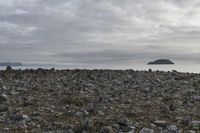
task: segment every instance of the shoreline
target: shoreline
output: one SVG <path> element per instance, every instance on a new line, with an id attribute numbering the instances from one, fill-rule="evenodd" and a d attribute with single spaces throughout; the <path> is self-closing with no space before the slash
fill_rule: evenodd
<path id="1" fill-rule="evenodd" d="M 95 70 L 81 69 L 69 70 L 41 69 L 33 70 L 30 69 L 26 70 L 0 70 L 0 132 L 50 132 L 66 132 L 73 133 L 84 132 L 89 133 L 100 132 L 104 133 L 131 132 L 139 132 L 143 133 L 150 132 L 176 132 L 174 133 L 185 132 L 200 131 L 200 74 L 194 73 L 185 73 L 174 71 L 167 72 L 161 71 L 141 71 L 129 69 L 123 70 L 93 69 Z"/>

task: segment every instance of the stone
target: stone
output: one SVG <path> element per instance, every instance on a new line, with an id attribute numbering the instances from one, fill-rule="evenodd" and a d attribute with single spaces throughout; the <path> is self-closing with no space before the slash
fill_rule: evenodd
<path id="1" fill-rule="evenodd" d="M 113 124 L 112 127 L 117 130 L 121 129 L 120 128 L 120 125 L 118 124 Z"/>
<path id="2" fill-rule="evenodd" d="M 6 120 L 5 116 L 0 116 L 0 123 L 2 123 L 6 121 Z"/>
<path id="3" fill-rule="evenodd" d="M 3 102 L 8 102 L 8 98 L 6 94 L 1 94 L 0 97 L 0 104 L 5 103 Z"/>
<path id="4" fill-rule="evenodd" d="M 177 126 L 175 125 L 171 125 L 167 126 L 167 130 L 163 133 L 179 133 L 180 132 Z"/>
<path id="5" fill-rule="evenodd" d="M 99 110 L 97 111 L 98 115 L 103 116 L 104 116 L 104 112 Z"/>
<path id="6" fill-rule="evenodd" d="M 179 123 L 185 126 L 188 126 L 192 119 L 191 116 L 185 116 L 183 117 L 176 117 L 176 119 L 178 122 Z"/>
<path id="7" fill-rule="evenodd" d="M 94 124 L 94 122 L 92 118 L 87 118 L 83 123 L 83 128 L 84 130 L 88 130 L 92 128 L 93 128 Z"/>
<path id="8" fill-rule="evenodd" d="M 166 127 L 170 124 L 166 121 L 162 120 L 157 120 L 152 122 L 154 123 L 154 124 L 159 127 Z"/>
<path id="9" fill-rule="evenodd" d="M 105 126 L 103 127 L 102 127 L 100 132 L 103 133 L 115 133 L 115 130 L 110 126 Z"/>
<path id="10" fill-rule="evenodd" d="M 22 122 L 22 121 L 26 122 L 30 120 L 30 117 L 28 115 L 24 114 L 20 115 L 22 114 L 14 114 L 10 116 L 10 120 L 14 122 Z"/>
<path id="11" fill-rule="evenodd" d="M 152 129 L 146 128 L 142 128 L 140 131 L 140 133 L 154 133 L 154 130 Z"/>
<path id="12" fill-rule="evenodd" d="M 157 126 L 153 123 L 151 123 L 151 128 L 155 129 Z"/>
<path id="13" fill-rule="evenodd" d="M 127 133 L 135 133 L 135 130 L 131 130 Z"/>
<path id="14" fill-rule="evenodd" d="M 7 71 L 11 71 L 12 69 L 12 67 L 11 66 L 7 66 L 6 69 Z"/>
<path id="15" fill-rule="evenodd" d="M 200 128 L 200 121 L 191 121 L 189 124 L 190 128 L 193 130 L 199 130 Z"/>
<path id="16" fill-rule="evenodd" d="M 75 116 L 77 117 L 81 117 L 85 114 L 83 112 L 79 111 L 75 113 Z"/>
<path id="17" fill-rule="evenodd" d="M 0 112 L 4 112 L 8 110 L 8 106 L 5 104 L 0 104 Z"/>
<path id="18" fill-rule="evenodd" d="M 26 121 L 30 120 L 29 116 L 25 114 L 23 114 L 22 116 L 22 120 L 23 119 Z"/>
<path id="19" fill-rule="evenodd" d="M 119 123 L 120 126 L 124 126 L 128 127 L 130 124 L 129 120 L 127 119 L 129 118 L 123 118 L 121 119 L 120 119 L 118 123 Z"/>

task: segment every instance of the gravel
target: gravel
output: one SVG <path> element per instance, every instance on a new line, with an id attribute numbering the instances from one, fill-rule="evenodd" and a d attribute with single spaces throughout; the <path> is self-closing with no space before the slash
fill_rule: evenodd
<path id="1" fill-rule="evenodd" d="M 188 73 L 181 73 L 176 71 L 168 72 L 157 71 L 111 70 L 57 70 L 53 69 L 49 70 L 44 69 L 32 70 L 18 70 L 8 69 L 10 70 L 0 71 L 0 132 L 14 132 L 19 133 L 23 132 L 52 133 L 59 133 L 63 132 L 70 133 L 93 133 L 97 132 L 104 133 L 162 133 L 200 132 L 200 74 Z"/>

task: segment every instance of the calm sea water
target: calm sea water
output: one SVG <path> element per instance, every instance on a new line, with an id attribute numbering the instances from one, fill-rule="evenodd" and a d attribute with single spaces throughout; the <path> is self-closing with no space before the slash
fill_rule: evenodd
<path id="1" fill-rule="evenodd" d="M 136 65 L 87 65 L 82 66 L 80 65 L 33 65 L 21 66 L 11 67 L 14 69 L 33 69 L 42 68 L 49 69 L 53 68 L 61 70 L 62 69 L 120 69 L 124 70 L 125 69 L 142 70 L 148 70 L 148 69 L 164 71 L 169 71 L 176 70 L 180 72 L 198 73 L 200 73 L 200 64 L 185 64 L 167 65 L 150 65 L 142 64 L 138 64 Z M 4 70 L 7 68 L 5 67 L 0 67 L 0 70 Z"/>

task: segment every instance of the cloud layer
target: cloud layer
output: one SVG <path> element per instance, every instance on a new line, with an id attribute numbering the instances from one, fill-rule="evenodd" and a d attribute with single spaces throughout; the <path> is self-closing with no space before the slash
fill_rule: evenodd
<path id="1" fill-rule="evenodd" d="M 5 61 L 20 61 L 26 63 L 56 63 L 87 64 L 112 64 L 144 62 L 157 58 L 169 58 L 178 61 L 188 61 L 199 62 L 200 58 L 200 4 L 199 0 L 129 0 L 122 1 L 116 0 L 61 0 L 57 1 L 53 0 L 0 0 L 0 60 Z"/>

